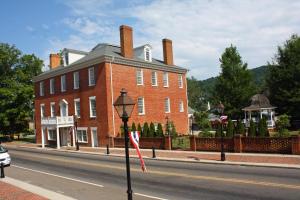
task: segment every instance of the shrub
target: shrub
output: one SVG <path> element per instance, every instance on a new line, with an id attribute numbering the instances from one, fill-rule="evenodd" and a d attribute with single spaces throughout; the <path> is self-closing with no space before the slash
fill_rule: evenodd
<path id="1" fill-rule="evenodd" d="M 142 137 L 142 128 L 140 124 L 141 123 L 138 123 L 137 132 L 138 130 Z"/>
<path id="2" fill-rule="evenodd" d="M 178 134 L 177 133 L 175 125 L 172 121 L 171 123 L 171 136 L 175 138 L 176 138 Z"/>
<path id="3" fill-rule="evenodd" d="M 152 121 L 150 124 L 149 134 L 148 137 L 154 137 L 155 135 L 155 127 Z"/>
<path id="4" fill-rule="evenodd" d="M 234 133 L 234 126 L 232 120 L 229 120 L 227 126 L 226 137 L 233 137 Z"/>
<path id="5" fill-rule="evenodd" d="M 266 118 L 264 117 L 261 119 L 260 120 L 258 126 L 258 133 L 260 137 L 265 137 L 269 136 L 269 134 L 267 126 Z"/>
<path id="6" fill-rule="evenodd" d="M 278 136 L 283 137 L 289 136 L 288 126 L 289 127 L 290 127 L 290 123 L 289 116 L 285 114 L 279 116 L 277 121 L 276 122 L 276 127 L 278 131 Z"/>
<path id="7" fill-rule="evenodd" d="M 256 124 L 254 123 L 252 119 L 250 121 L 250 126 L 248 130 L 248 136 L 251 137 L 255 137 L 256 135 Z"/>
<path id="8" fill-rule="evenodd" d="M 149 137 L 149 126 L 147 122 L 145 122 L 143 128 L 143 137 Z"/>
<path id="9" fill-rule="evenodd" d="M 131 127 L 131 131 L 136 131 L 136 126 L 134 122 L 133 122 Z"/>
<path id="10" fill-rule="evenodd" d="M 236 132 L 235 130 L 236 134 L 245 135 L 245 127 L 241 120 L 238 120 L 236 128 Z"/>
<path id="11" fill-rule="evenodd" d="M 163 124 L 159 123 L 157 129 L 157 134 L 155 134 L 159 137 L 163 137 L 164 136 L 163 131 L 162 125 Z"/>
<path id="12" fill-rule="evenodd" d="M 198 134 L 198 137 L 213 137 L 213 133 L 210 132 L 210 129 L 206 129 L 202 131 Z"/>

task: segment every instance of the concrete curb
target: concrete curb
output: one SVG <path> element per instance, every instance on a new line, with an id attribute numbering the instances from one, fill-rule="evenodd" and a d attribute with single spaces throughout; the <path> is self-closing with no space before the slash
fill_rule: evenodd
<path id="1" fill-rule="evenodd" d="M 158 157 L 154 158 L 145 156 L 142 158 L 149 160 L 171 161 L 176 162 L 187 162 L 194 163 L 211 164 L 230 165 L 241 166 L 264 167 L 279 168 L 296 169 L 300 169 L 300 165 L 290 164 L 267 163 L 263 163 L 243 162 L 221 161 L 211 160 L 202 159 L 196 160 L 190 159 L 176 158 Z M 45 148 L 43 149 L 39 147 L 35 147 L 21 146 L 14 145 L 15 147 L 24 148 L 35 149 L 53 151 L 64 152 L 73 153 L 77 153 L 95 155 L 113 156 L 116 157 L 124 157 L 125 155 L 118 154 L 114 154 L 112 153 L 108 155 L 104 153 L 97 152 L 77 151 L 72 150 L 56 149 Z M 138 159 L 138 156 L 132 155 L 131 154 L 130 158 Z M 252 154 L 248 156 L 255 156 L 255 154 Z M 174 151 L 170 151 L 168 152 L 172 152 Z M 233 155 L 235 154 L 230 154 Z"/>
<path id="2" fill-rule="evenodd" d="M 52 200 L 75 200 L 75 199 L 58 193 L 42 188 L 38 186 L 32 185 L 28 183 L 21 181 L 8 177 L 5 178 L 0 180 L 2 181 L 9 184 L 13 185 L 22 189 L 38 195 L 46 198 Z"/>

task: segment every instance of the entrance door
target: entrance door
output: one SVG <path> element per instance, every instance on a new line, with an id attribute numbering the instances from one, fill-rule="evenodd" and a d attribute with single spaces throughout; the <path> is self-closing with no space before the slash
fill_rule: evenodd
<path id="1" fill-rule="evenodd" d="M 98 147 L 98 141 L 97 132 L 97 128 L 92 128 L 91 131 L 92 131 L 93 143 L 93 147 Z"/>
<path id="2" fill-rule="evenodd" d="M 59 129 L 60 133 L 60 140 L 61 146 L 67 146 L 67 142 L 68 132 L 68 128 L 61 128 Z"/>

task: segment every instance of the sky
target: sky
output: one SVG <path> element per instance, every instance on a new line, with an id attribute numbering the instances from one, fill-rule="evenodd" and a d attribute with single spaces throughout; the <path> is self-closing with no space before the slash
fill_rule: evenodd
<path id="1" fill-rule="evenodd" d="M 232 45 L 236 46 L 244 62 L 248 63 L 250 69 L 264 65 L 273 60 L 278 46 L 282 46 L 294 33 L 300 35 L 300 1 L 294 0 L 143 0 L 52 0 L 2 0 L 0 16 L 0 42 L 13 44 L 25 54 L 34 54 L 43 59 L 46 67 L 49 63 L 49 54 L 58 52 L 64 48 L 70 48 L 85 51 L 89 51 L 99 43 L 107 43 L 119 45 L 119 26 L 124 24 L 132 27 L 134 31 L 134 47 L 149 43 L 153 48 L 152 53 L 155 58 L 162 59 L 162 39 L 167 38 L 173 41 L 174 64 L 189 69 L 188 75 L 201 80 L 220 75 L 220 64 L 219 59 L 226 48 Z"/>

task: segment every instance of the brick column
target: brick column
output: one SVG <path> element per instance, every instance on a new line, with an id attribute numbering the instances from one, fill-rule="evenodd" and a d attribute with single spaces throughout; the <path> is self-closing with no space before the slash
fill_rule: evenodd
<path id="1" fill-rule="evenodd" d="M 164 139 L 164 149 L 167 150 L 171 150 L 172 144 L 171 145 L 172 140 L 171 142 L 171 137 L 169 136 L 165 136 Z"/>
<path id="2" fill-rule="evenodd" d="M 243 152 L 242 151 L 242 136 L 240 135 L 235 135 L 234 138 L 234 152 L 239 153 Z"/>
<path id="3" fill-rule="evenodd" d="M 291 140 L 292 144 L 292 154 L 299 155 L 300 155 L 300 135 L 296 135 L 298 136 L 292 136 L 292 142 Z"/>
<path id="4" fill-rule="evenodd" d="M 190 150 L 192 151 L 196 151 L 197 150 L 196 143 L 196 136 L 192 135 L 191 137 L 190 135 Z"/>

